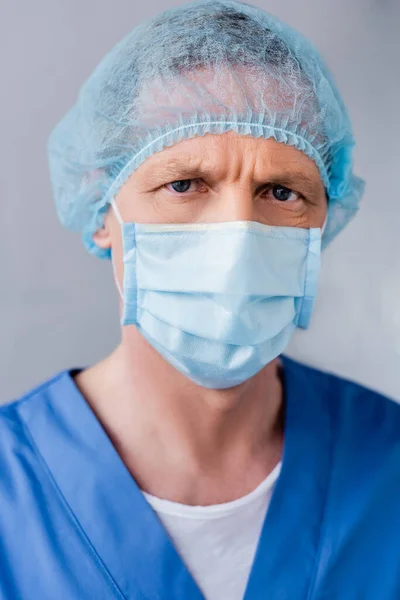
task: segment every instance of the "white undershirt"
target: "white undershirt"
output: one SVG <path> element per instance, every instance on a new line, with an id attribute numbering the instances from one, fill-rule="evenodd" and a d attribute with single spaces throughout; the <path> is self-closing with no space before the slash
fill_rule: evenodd
<path id="1" fill-rule="evenodd" d="M 204 596 L 206 600 L 242 600 L 244 595 L 249 575 L 253 562 L 261 530 L 270 501 L 274 485 L 279 475 L 281 468 L 281 461 L 266 478 L 250 493 L 236 500 L 219 504 L 204 506 L 192 506 L 161 499 L 144 492 L 145 497 L 155 511 L 167 531 L 180 555 Z"/>

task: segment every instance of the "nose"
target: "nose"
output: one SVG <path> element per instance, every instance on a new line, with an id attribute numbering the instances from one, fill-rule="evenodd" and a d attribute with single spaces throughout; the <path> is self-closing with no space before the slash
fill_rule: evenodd
<path id="1" fill-rule="evenodd" d="M 223 188 L 213 201 L 207 205 L 206 213 L 202 215 L 204 222 L 210 222 L 250 221 L 256 220 L 255 209 L 255 203 L 252 191 L 248 186 L 237 184 L 232 184 Z"/>

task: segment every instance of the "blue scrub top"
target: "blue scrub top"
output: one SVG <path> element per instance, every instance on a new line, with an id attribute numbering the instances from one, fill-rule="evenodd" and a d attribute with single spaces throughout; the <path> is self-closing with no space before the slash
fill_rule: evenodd
<path id="1" fill-rule="evenodd" d="M 18 400 L 0 408 L 0 600 L 202 600 L 203 596 L 177 552 L 170 538 L 125 466 L 96 417 L 74 383 L 71 371 L 64 371 Z M 244 600 L 400 600 L 400 404 L 351 382 L 306 366 L 282 355 L 285 396 L 285 434 L 283 464 L 264 523 Z"/>

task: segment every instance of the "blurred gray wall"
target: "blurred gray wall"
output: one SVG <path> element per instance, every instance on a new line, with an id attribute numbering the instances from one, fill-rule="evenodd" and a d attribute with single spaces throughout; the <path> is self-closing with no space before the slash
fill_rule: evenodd
<path id="1" fill-rule="evenodd" d="M 121 0 L 16 0 L 2 0 L 0 7 L 0 165 L 0 402 L 14 398 L 63 368 L 90 365 L 110 352 L 119 340 L 118 306 L 110 264 L 91 257 L 82 247 L 79 236 L 63 230 L 56 217 L 49 184 L 45 147 L 49 131 L 74 101 L 79 87 L 105 53 L 137 23 L 178 2 L 149 0 L 144 3 Z M 287 21 L 314 41 L 332 69 L 352 115 L 358 146 L 356 152 L 357 172 L 367 180 L 367 192 L 358 216 L 325 252 L 317 306 L 311 329 L 297 332 L 287 353 L 298 360 L 352 379 L 400 400 L 400 187 L 399 174 L 400 2 L 395 0 L 253 0 L 257 4 Z"/>

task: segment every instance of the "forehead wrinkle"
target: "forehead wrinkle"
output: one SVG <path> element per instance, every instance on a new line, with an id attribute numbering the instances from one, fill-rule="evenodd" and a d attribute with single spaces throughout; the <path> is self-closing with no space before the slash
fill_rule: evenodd
<path id="1" fill-rule="evenodd" d="M 224 178 L 245 180 L 251 177 L 253 182 L 257 185 L 277 184 L 302 188 L 297 190 L 315 194 L 319 186 L 323 185 L 318 169 L 314 164 L 305 157 L 289 157 L 283 153 L 281 147 L 279 152 L 272 149 L 267 154 L 257 153 L 260 160 L 254 160 L 254 164 L 247 163 L 243 154 L 234 152 L 234 145 L 230 147 L 232 151 L 227 155 L 223 146 L 222 150 L 213 144 L 208 147 L 207 156 L 200 146 L 189 152 L 183 152 L 179 155 L 169 156 L 161 152 L 153 156 L 159 160 L 146 161 L 143 166 L 147 163 L 144 174 L 151 175 L 152 180 L 177 180 L 187 178 L 207 177 L 214 180 Z"/>
<path id="2" fill-rule="evenodd" d="M 288 166 L 282 167 L 273 162 L 265 163 L 263 168 L 257 168 L 254 164 L 254 168 L 250 167 L 246 168 L 247 166 L 244 161 L 238 161 L 241 163 L 237 165 L 239 171 L 243 173 L 247 173 L 258 170 L 258 175 L 252 178 L 256 182 L 261 182 L 266 179 L 271 178 L 280 178 L 293 181 L 297 180 L 309 185 L 315 185 L 320 179 L 318 172 L 313 173 L 308 167 L 297 165 L 293 167 Z M 218 166 L 207 161 L 198 158 L 188 161 L 184 159 L 175 158 L 160 165 L 157 170 L 161 173 L 165 174 L 188 173 L 216 173 Z"/>
<path id="3" fill-rule="evenodd" d="M 209 160 L 209 158 L 197 153 L 195 154 L 185 155 L 174 157 L 161 157 L 157 164 L 153 164 L 148 163 L 148 167 L 147 172 L 151 172 L 152 176 L 159 178 L 184 176 L 199 176 L 203 175 L 210 176 L 221 176 L 221 163 L 217 165 Z"/>

